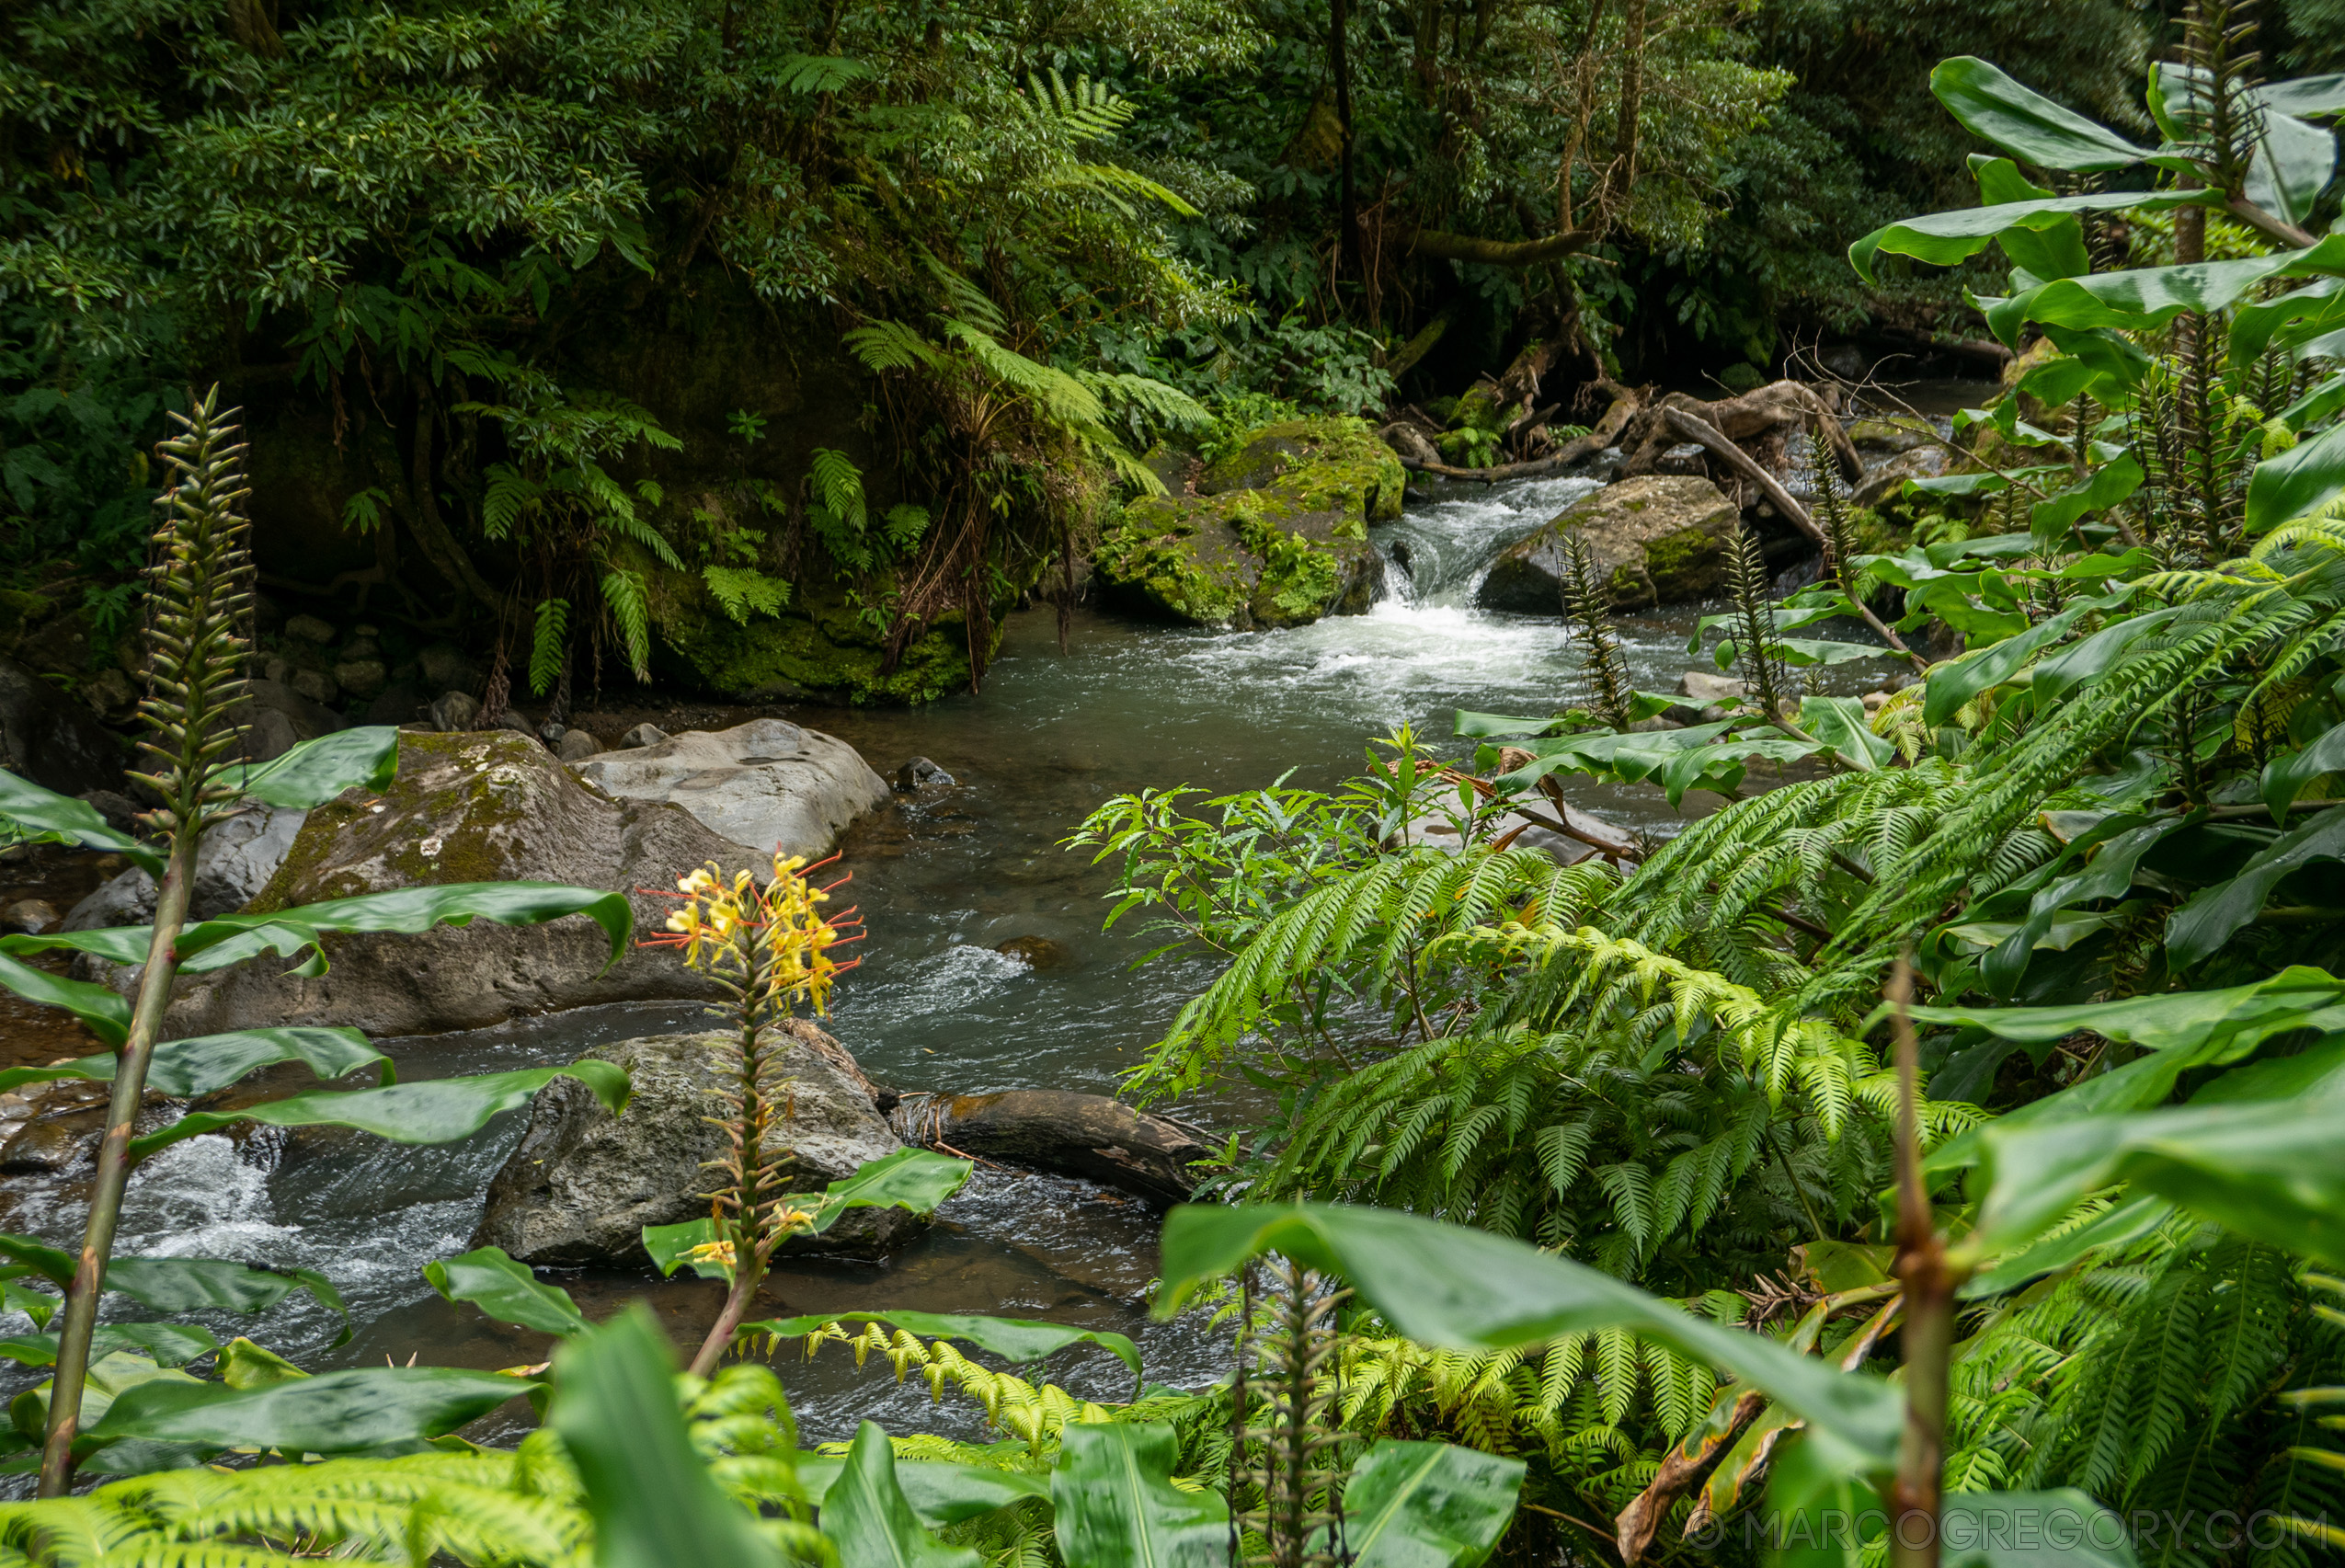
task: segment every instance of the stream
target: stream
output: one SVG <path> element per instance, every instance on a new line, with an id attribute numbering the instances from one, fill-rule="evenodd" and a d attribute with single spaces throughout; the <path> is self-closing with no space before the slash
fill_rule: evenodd
<path id="1" fill-rule="evenodd" d="M 1405 722 L 1447 750 L 1454 708 L 1545 715 L 1569 701 L 1576 661 L 1555 621 L 1473 610 L 1472 589 L 1493 555 L 1599 485 L 1592 479 L 1549 478 L 1413 493 L 1405 517 L 1371 532 L 1390 563 L 1386 596 L 1368 612 L 1288 631 L 1223 635 L 1079 612 L 1063 655 L 1049 608 L 1013 616 L 984 692 L 913 710 L 792 709 L 786 715 L 849 740 L 884 775 L 915 754 L 939 762 L 957 783 L 902 796 L 854 828 L 842 852 L 869 933 L 828 1024 L 874 1078 L 907 1088 L 1113 1090 L 1214 966 L 1162 960 L 1137 969 L 1143 911 L 1104 933 L 1110 871 L 1058 842 L 1111 795 L 1182 784 L 1218 794 L 1275 782 L 1326 788 L 1360 766 L 1367 744 Z M 300 1294 L 259 1317 L 208 1320 L 223 1339 L 242 1332 L 313 1369 L 383 1362 L 506 1367 L 543 1360 L 549 1340 L 442 1302 L 418 1273 L 421 1262 L 466 1249 L 490 1178 L 521 1133 L 519 1112 L 462 1144 L 415 1150 L 352 1134 L 305 1137 L 276 1151 L 214 1134 L 175 1144 L 133 1177 L 117 1253 L 220 1256 L 326 1270 L 349 1302 L 353 1337 L 337 1347 L 340 1321 Z M 1194 1387 L 1227 1370 L 1228 1337 L 1199 1311 L 1160 1324 L 1145 1311 L 1161 1213 L 1080 1181 L 981 1167 L 926 1235 L 884 1265 L 782 1259 L 752 1316 L 900 1307 L 1047 1318 L 1133 1335 L 1151 1381 Z M 466 1034 L 382 1042 L 408 1079 L 554 1063 L 603 1041 L 700 1025 L 692 1004 L 627 1004 L 535 1017 Z M 775 1356 L 807 1442 L 848 1437 L 859 1418 L 982 1439 L 982 1412 L 956 1397 L 933 1411 L 920 1379 L 899 1387 L 881 1359 L 861 1370 L 835 1345 L 807 1363 L 791 1344 Z M 696 1346 L 719 1304 L 717 1285 L 637 1271 L 551 1271 L 595 1319 L 636 1298 L 648 1299 L 682 1347 Z M 1697 606 L 1614 621 L 1640 688 L 1675 690 Z M 11 1227 L 75 1244 L 81 1192 L 16 1178 Z M 1113 1356 L 1081 1348 L 1058 1355 L 1039 1375 L 1091 1398 L 1128 1399 L 1131 1379 Z M 1658 795 L 1571 781 L 1575 802 L 1622 823 L 1669 831 L 1679 822 Z M 1867 691 L 1891 669 L 1870 659 L 1830 671 L 1835 692 Z M 1055 943 L 1058 961 L 1032 967 L 994 949 L 1020 936 Z M 509 1440 L 530 1418 L 519 1401 L 467 1434 Z M 1243 1122 L 1246 1109 L 1204 1100 L 1184 1113 L 1207 1123 Z M 38 1381 L 26 1370 L 0 1393 Z"/>

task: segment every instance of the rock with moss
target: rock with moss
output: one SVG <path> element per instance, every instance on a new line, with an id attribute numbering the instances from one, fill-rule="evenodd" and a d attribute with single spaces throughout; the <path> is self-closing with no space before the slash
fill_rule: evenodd
<path id="1" fill-rule="evenodd" d="M 280 866 L 245 911 L 267 912 L 362 893 L 479 881 L 524 880 L 588 887 L 626 895 L 639 933 L 659 932 L 673 906 L 643 889 L 672 888 L 677 876 L 712 859 L 729 870 L 765 864 L 771 856 L 726 840 L 674 805 L 613 798 L 581 783 L 536 740 L 509 730 L 451 734 L 403 733 L 395 779 L 380 794 L 353 790 L 309 813 Z M 265 961 L 180 979 L 166 1025 L 167 1038 L 279 1024 L 349 1024 L 381 1036 L 483 1027 L 520 1015 L 585 1004 L 707 996 L 709 986 L 666 950 L 627 946 L 614 964 L 603 929 L 581 915 L 533 926 L 440 926 L 419 935 L 353 934 L 327 939 L 328 970 L 315 979 L 282 975 L 280 964 Z M 120 967 L 102 976 L 125 991 L 136 984 L 136 967 Z"/>
<path id="2" fill-rule="evenodd" d="M 930 624 L 890 658 L 885 617 L 857 607 L 835 584 L 801 585 L 778 614 L 749 610 L 738 618 L 725 608 L 701 577 L 659 568 L 646 558 L 639 564 L 650 585 L 649 606 L 654 630 L 654 666 L 661 676 L 689 690 L 747 703 L 821 700 L 856 704 L 918 704 L 972 688 L 969 632 L 962 613 L 952 612 Z M 989 660 L 1001 635 L 998 624 L 989 633 L 986 655 Z"/>
<path id="3" fill-rule="evenodd" d="M 1585 540 L 1614 611 L 1624 612 L 1712 598 L 1723 590 L 1731 544 L 1740 519 L 1737 508 L 1705 477 L 1653 474 L 1624 480 L 1588 496 L 1496 556 L 1478 592 L 1477 601 L 1483 608 L 1560 614 L 1565 538 L 1573 533 Z"/>
<path id="4" fill-rule="evenodd" d="M 1106 530 L 1096 556 L 1097 578 L 1111 601 L 1145 612 L 1216 628 L 1254 629 L 1301 625 L 1333 613 L 1365 612 L 1381 582 L 1381 558 L 1367 540 L 1367 524 L 1399 517 L 1406 471 L 1365 421 L 1322 417 L 1265 426 L 1204 469 L 1192 494 L 1148 498 L 1130 504 Z"/>

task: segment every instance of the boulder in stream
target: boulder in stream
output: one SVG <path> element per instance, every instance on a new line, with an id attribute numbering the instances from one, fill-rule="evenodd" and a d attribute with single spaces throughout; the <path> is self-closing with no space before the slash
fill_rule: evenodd
<path id="1" fill-rule="evenodd" d="M 1739 509 L 1705 477 L 1649 474 L 1622 481 L 1582 498 L 1532 534 L 1506 547 L 1493 561 L 1476 596 L 1481 607 L 1554 615 L 1561 612 L 1564 539 L 1574 533 L 1586 540 L 1615 612 L 1714 598 L 1723 588 L 1731 544 L 1739 522 Z"/>
<path id="2" fill-rule="evenodd" d="M 123 744 L 96 715 L 30 670 L 12 660 L 0 658 L 0 765 L 51 791 L 68 795 L 120 785 L 125 754 Z"/>
<path id="3" fill-rule="evenodd" d="M 201 841 L 189 913 L 198 921 L 234 912 L 257 895 L 280 869 L 296 840 L 306 816 L 303 811 L 257 805 L 212 826 Z M 153 920 L 156 896 L 155 880 L 147 871 L 134 867 L 117 876 L 74 905 L 66 917 L 63 929 L 74 931 L 146 924 Z"/>
<path id="4" fill-rule="evenodd" d="M 1159 1116 L 1135 1110 L 1109 1097 L 1071 1092 L 1025 1090 L 978 1094 L 903 1093 L 895 1102 L 888 1120 L 905 1139 L 951 1152 L 994 1158 L 1009 1163 L 1078 1176 L 1168 1206 L 1189 1200 L 1201 1177 L 1191 1163 L 1217 1156 L 1221 1150 L 1195 1129 Z"/>
<path id="5" fill-rule="evenodd" d="M 637 747 L 590 756 L 575 766 L 578 776 L 611 796 L 630 800 L 671 802 L 713 831 L 761 851 L 818 859 L 835 848 L 841 833 L 859 817 L 888 801 L 889 787 L 848 743 L 781 719 L 762 718 L 719 732 L 689 731 Z"/>
<path id="6" fill-rule="evenodd" d="M 1367 538 L 1367 523 L 1399 517 L 1406 475 L 1398 459 L 1365 422 L 1345 417 L 1289 420 L 1254 431 L 1242 446 L 1205 468 L 1193 493 L 1146 498 L 1132 502 L 1107 529 L 1096 555 L 1097 579 L 1111 599 L 1150 613 L 1208 626 L 1248 629 L 1304 625 L 1329 614 L 1365 612 L 1382 583 L 1382 558 Z"/>
<path id="7" fill-rule="evenodd" d="M 712 1033 L 641 1037 L 596 1047 L 587 1054 L 624 1067 L 635 1088 L 628 1110 L 616 1118 L 576 1080 L 559 1079 L 536 1094 L 522 1139 L 491 1184 L 486 1209 L 472 1245 L 498 1245 L 518 1259 L 536 1265 L 639 1264 L 646 1260 L 639 1235 L 645 1226 L 680 1223 L 706 1216 L 713 1174 L 703 1166 L 725 1153 L 726 1135 L 705 1118 L 722 1112 L 714 1093 L 722 1084 L 714 1051 L 727 1036 Z M 817 1026 L 793 1020 L 783 1070 L 791 1082 L 789 1119 L 765 1150 L 789 1190 L 814 1191 L 901 1147 L 850 1057 Z M 918 1232 L 928 1220 L 899 1207 L 850 1209 L 826 1234 L 793 1241 L 784 1250 L 876 1256 Z"/>
<path id="8" fill-rule="evenodd" d="M 661 930 L 672 905 L 640 889 L 670 889 L 679 875 L 713 859 L 730 868 L 755 867 L 768 857 L 720 836 L 675 806 L 606 796 L 583 785 L 534 739 L 501 729 L 458 734 L 403 733 L 396 777 L 379 796 L 356 789 L 308 813 L 283 863 L 246 909 L 258 913 L 387 888 L 493 880 L 534 880 L 619 891 L 628 896 L 639 933 Z M 664 949 L 630 948 L 613 964 L 603 931 L 582 915 L 535 926 L 440 926 L 417 935 L 356 933 L 327 940 L 331 968 L 315 979 L 287 976 L 270 960 L 181 979 L 166 1026 L 167 1037 L 281 1024 L 350 1024 L 375 1036 L 425 1034 L 486 1026 L 519 1014 L 601 1002 L 708 996 L 710 985 Z M 135 986 L 136 967 L 103 967 L 99 972 L 125 992 Z"/>

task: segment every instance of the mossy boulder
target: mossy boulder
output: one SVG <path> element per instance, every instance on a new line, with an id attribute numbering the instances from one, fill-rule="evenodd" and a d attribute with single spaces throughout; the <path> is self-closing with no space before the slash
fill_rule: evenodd
<path id="1" fill-rule="evenodd" d="M 945 615 L 907 643 L 890 668 L 884 624 L 864 615 L 835 583 L 804 584 L 778 615 L 749 612 L 744 621 L 729 615 L 700 577 L 652 567 L 646 556 L 657 670 L 665 678 L 696 691 L 749 703 L 819 700 L 863 704 L 922 703 L 970 688 L 969 632 L 962 613 Z M 989 660 L 1001 635 L 997 622 L 985 650 Z"/>
<path id="2" fill-rule="evenodd" d="M 1583 498 L 1528 536 L 1505 548 L 1494 560 L 1476 597 L 1483 608 L 1552 614 L 1561 612 L 1565 539 L 1574 533 L 1587 542 L 1598 577 L 1607 584 L 1613 611 L 1625 612 L 1711 598 L 1722 591 L 1739 511 L 1709 480 L 1698 476 L 1656 475 L 1627 479 Z"/>
<path id="3" fill-rule="evenodd" d="M 1381 557 L 1367 541 L 1367 523 L 1399 517 L 1406 475 L 1398 460 L 1365 422 L 1349 418 L 1288 420 L 1262 429 L 1205 469 L 1193 494 L 1147 498 L 1130 504 L 1106 529 L 1096 555 L 1097 577 L 1111 599 L 1136 609 L 1203 625 L 1248 629 L 1303 625 L 1328 614 L 1364 612 L 1381 583 Z"/>
<path id="4" fill-rule="evenodd" d="M 403 732 L 396 777 L 379 794 L 355 789 L 309 812 L 278 871 L 245 908 L 255 914 L 370 892 L 481 881 L 528 880 L 605 889 L 627 896 L 639 933 L 658 931 L 673 906 L 643 889 L 671 887 L 678 874 L 712 859 L 729 868 L 755 867 L 767 858 L 705 828 L 678 806 L 611 797 L 581 783 L 536 740 L 509 730 L 460 733 Z M 327 939 L 328 971 L 313 979 L 281 975 L 282 964 L 263 961 L 180 980 L 166 1025 L 173 1037 L 281 1024 L 350 1024 L 380 1036 L 482 1027 L 521 1014 L 587 1004 L 710 995 L 709 984 L 667 951 L 627 944 L 614 963 L 604 930 L 582 915 L 538 925 L 506 927 L 482 921 L 406 935 L 359 933 Z M 122 967 L 103 977 L 122 990 L 134 984 L 137 968 Z"/>

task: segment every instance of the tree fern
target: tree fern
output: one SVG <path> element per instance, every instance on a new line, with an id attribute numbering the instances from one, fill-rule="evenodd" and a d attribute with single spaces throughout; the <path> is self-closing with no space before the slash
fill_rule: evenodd
<path id="1" fill-rule="evenodd" d="M 542 695 L 552 689 L 558 680 L 566 662 L 569 605 L 566 600 L 549 597 L 539 601 L 534 612 L 529 678 L 532 692 Z"/>

